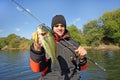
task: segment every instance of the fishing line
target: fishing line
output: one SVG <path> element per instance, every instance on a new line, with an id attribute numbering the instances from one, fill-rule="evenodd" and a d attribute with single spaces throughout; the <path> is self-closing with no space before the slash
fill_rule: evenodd
<path id="1" fill-rule="evenodd" d="M 41 22 L 41 20 L 30 12 L 28 9 L 26 9 L 21 5 L 14 0 L 10 0 L 15 3 L 18 7 L 19 8 L 26 12 L 30 15 L 40 23 L 41 23 L 40 26 L 42 26 L 47 27 L 52 33 L 52 30 L 47 26 L 45 26 L 45 24 Z M 106 69 L 101 66 L 96 62 L 89 57 L 87 56 L 86 55 L 87 59 L 88 59 L 93 63 L 99 68 L 104 71 L 106 71 Z M 69 42 L 64 39 L 66 42 L 74 47 L 76 47 L 71 43 Z"/>
<path id="2" fill-rule="evenodd" d="M 96 62 L 93 60 L 87 55 L 86 58 L 94 64 L 100 69 L 103 71 L 106 71 L 106 69 L 104 68 Z M 63 38 L 64 41 L 71 45 L 76 49 L 78 48 L 71 43 L 64 39 Z"/>
<path id="3" fill-rule="evenodd" d="M 52 29 L 44 24 L 44 23 L 41 22 L 41 20 L 30 12 L 29 9 L 25 9 L 24 7 L 14 0 L 10 0 L 17 5 L 17 8 L 21 11 L 26 12 L 39 22 L 41 24 L 38 26 L 43 26 L 47 28 L 52 32 L 50 33 L 53 33 Z M 20 9 L 21 9 L 22 10 L 20 10 Z"/>
<path id="4" fill-rule="evenodd" d="M 30 15 L 40 23 L 43 24 L 39 18 L 34 15 L 27 9 L 26 9 L 21 5 L 14 0 L 10 0 L 17 5 L 17 7 L 28 13 Z"/>

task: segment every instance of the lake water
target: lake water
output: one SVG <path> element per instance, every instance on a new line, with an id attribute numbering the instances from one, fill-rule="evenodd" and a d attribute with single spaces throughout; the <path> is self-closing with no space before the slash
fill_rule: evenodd
<path id="1" fill-rule="evenodd" d="M 85 71 L 81 71 L 80 73 L 82 78 L 80 79 L 83 80 L 120 80 L 120 50 L 113 51 L 111 50 L 88 50 L 88 53 L 89 57 L 99 64 L 104 67 L 107 71 L 105 72 L 96 67 L 92 62 L 88 61 L 89 65 L 89 66 Z M 39 76 L 39 73 L 33 73 L 30 68 L 29 65 L 29 51 L 0 51 L 0 80 L 38 80 Z"/>

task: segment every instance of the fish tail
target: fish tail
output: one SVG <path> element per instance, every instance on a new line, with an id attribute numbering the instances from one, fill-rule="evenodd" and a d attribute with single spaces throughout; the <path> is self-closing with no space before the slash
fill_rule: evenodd
<path id="1" fill-rule="evenodd" d="M 38 38 L 37 32 L 34 32 L 32 36 L 32 39 L 34 43 L 36 43 Z"/>

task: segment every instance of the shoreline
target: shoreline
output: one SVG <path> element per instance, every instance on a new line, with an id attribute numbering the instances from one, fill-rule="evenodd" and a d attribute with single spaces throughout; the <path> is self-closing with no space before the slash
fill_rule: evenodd
<path id="1" fill-rule="evenodd" d="M 13 50 L 30 50 L 27 48 L 1 48 L 0 50 L 2 51 Z"/>
<path id="2" fill-rule="evenodd" d="M 101 45 L 97 47 L 89 46 L 81 46 L 84 47 L 85 49 L 89 49 L 100 50 L 120 50 L 120 47 L 119 46 L 111 45 Z M 29 50 L 29 48 L 1 48 L 0 50 L 2 51 L 11 50 Z"/>
<path id="3" fill-rule="evenodd" d="M 99 50 L 120 50 L 120 47 L 119 46 L 111 45 L 101 45 L 97 47 L 89 46 L 82 46 L 86 49 L 90 49 Z"/>

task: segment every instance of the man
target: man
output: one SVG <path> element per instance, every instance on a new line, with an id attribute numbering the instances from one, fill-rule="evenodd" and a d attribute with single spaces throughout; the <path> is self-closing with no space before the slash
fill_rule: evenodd
<path id="1" fill-rule="evenodd" d="M 51 25 L 52 29 L 54 33 L 53 34 L 55 38 L 57 45 L 57 63 L 52 65 L 55 65 L 53 66 L 55 67 L 51 66 L 51 59 L 47 58 L 46 55 L 44 48 L 42 46 L 41 40 L 39 39 L 37 44 L 35 43 L 32 44 L 30 48 L 30 66 L 33 72 L 40 72 L 41 76 L 40 79 L 44 78 L 46 80 L 77 80 L 79 79 L 79 75 L 77 74 L 77 70 L 82 70 L 86 69 L 87 65 L 87 60 L 85 56 L 87 53 L 88 52 L 75 41 L 71 38 L 67 29 L 66 28 L 66 21 L 63 15 L 57 15 L 53 17 Z"/>

